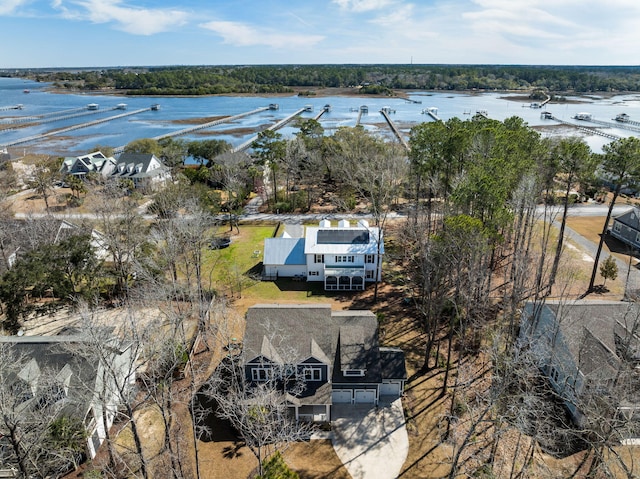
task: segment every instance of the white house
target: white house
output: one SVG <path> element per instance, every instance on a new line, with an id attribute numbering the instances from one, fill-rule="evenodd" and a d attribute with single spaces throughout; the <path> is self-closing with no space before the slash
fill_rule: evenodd
<path id="1" fill-rule="evenodd" d="M 378 227 L 371 227 L 366 220 L 359 220 L 357 224 L 352 226 L 348 220 L 340 220 L 337 226 L 332 226 L 330 221 L 326 219 L 320 222 L 318 226 L 299 227 L 294 230 L 289 224 L 281 237 L 265 239 L 263 267 L 265 280 L 286 277 L 305 279 L 309 281 L 323 282 L 325 290 L 363 290 L 366 282 L 373 282 L 381 280 L 381 259 L 384 252 L 383 231 Z"/>
<path id="2" fill-rule="evenodd" d="M 60 173 L 85 178 L 88 173 L 94 172 L 99 174 L 104 178 L 129 179 L 134 182 L 135 187 L 147 186 L 153 188 L 169 179 L 169 169 L 154 154 L 122 153 L 117 160 L 112 157 L 106 157 L 100 150 L 83 156 L 65 158 L 60 168 Z"/>
<path id="3" fill-rule="evenodd" d="M 154 154 L 124 153 L 119 156 L 114 171 L 109 175 L 113 178 L 132 180 L 136 188 L 145 186 L 153 188 L 158 185 L 163 183 L 169 179 L 170 175 L 169 168 L 164 165 Z"/>

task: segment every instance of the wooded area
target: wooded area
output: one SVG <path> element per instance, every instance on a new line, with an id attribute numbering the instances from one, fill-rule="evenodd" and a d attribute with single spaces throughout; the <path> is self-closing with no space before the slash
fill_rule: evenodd
<path id="1" fill-rule="evenodd" d="M 238 65 L 234 66 L 198 66 L 110 68 L 80 71 L 56 70 L 23 70 L 0 73 L 0 75 L 26 77 L 40 81 L 53 82 L 55 86 L 61 88 L 87 90 L 113 89 L 135 95 L 179 95 L 292 93 L 294 88 L 308 88 L 312 95 L 315 88 L 330 88 L 366 87 L 360 93 L 387 94 L 394 89 L 427 90 L 519 90 L 542 89 L 555 93 L 572 92 L 580 93 L 640 91 L 640 67 L 584 66 L 466 65 L 266 65 L 252 66 Z"/>
<path id="2" fill-rule="evenodd" d="M 447 411 L 440 419 L 441 442 L 451 448 L 448 477 L 527 477 L 546 468 L 533 459 L 540 445 L 565 445 L 567 455 L 578 442 L 584 458 L 573 474 L 604 478 L 611 469 L 623 469 L 629 479 L 635 474 L 616 453 L 620 432 L 632 422 L 614 413 L 621 400 L 621 384 L 607 385 L 607 404 L 590 397 L 576 405 L 595 418 L 578 428 L 553 407 L 558 398 L 542 385 L 536 358 L 517 344 L 523 303 L 568 298 L 563 235 L 569 203 L 577 198 L 605 193 L 603 178 L 613 187 L 612 208 L 622 187 L 640 181 L 640 141 L 635 136 L 614 141 L 595 156 L 580 138 L 545 139 L 515 116 L 502 122 L 479 117 L 424 123 L 411 129 L 409 153 L 397 143 L 385 141 L 360 128 L 341 128 L 328 137 L 316 120 L 304 120 L 297 136 L 288 140 L 272 130 L 260 134 L 253 146 L 253 156 L 229 153 L 223 143 L 197 145 L 175 140 L 160 142 L 145 140 L 129 144 L 128 152 L 154 151 L 172 168 L 172 183 L 153 195 L 156 219 L 144 221 L 129 185 L 90 178 L 85 183 L 101 199 L 90 224 L 102 233 L 108 260 L 92 262 L 86 234 L 50 247 L 32 221 L 1 231 L 0 251 L 7 252 L 18 228 L 32 227 L 31 250 L 23 251 L 11 268 L 6 257 L 0 287 L 5 331 L 17 332 L 27 318 L 46 305 L 47 312 L 67 305 L 81 311 L 93 348 L 100 353 L 106 332 L 94 324 L 93 308 L 121 303 L 127 312 L 119 341 L 134 344 L 145 367 L 131 366 L 141 377 L 137 396 L 121 393 L 122 421 L 131 428 L 133 444 L 125 454 L 109 438 L 103 466 L 117 475 L 129 467 L 146 479 L 154 468 L 163 468 L 168 477 L 199 477 L 198 440 L 204 432 L 195 394 L 204 383 L 219 380 L 206 365 L 184 376 L 185 352 L 191 350 L 188 321 L 219 361 L 235 332 L 223 301 L 211 281 L 215 264 L 207 270 L 205 254 L 211 229 L 221 226 L 214 213 L 238 214 L 252 191 L 264 195 L 266 212 L 309 212 L 322 203 L 331 212 L 367 211 L 379 227 L 386 228 L 392 211 L 408 213 L 395 228 L 386 256 L 388 284 L 406 299 L 420 346 L 419 356 L 412 358 L 416 384 L 432 373 L 443 375 L 435 400 L 447 399 Z M 249 415 L 258 421 L 239 431 L 262 464 L 265 435 L 284 443 L 301 437 L 285 423 L 262 413 L 281 411 L 283 398 L 266 389 L 262 408 L 236 400 L 224 405 L 223 416 L 239 423 Z M 136 422 L 151 403 L 164 422 L 161 459 L 152 460 L 140 444 Z M 37 166 L 33 188 L 43 196 L 50 194 L 56 179 L 53 159 Z M 148 306 L 161 307 L 160 318 L 142 321 Z M 190 153 L 203 159 L 195 168 L 185 168 L 183 162 Z M 635 374 L 631 361 L 620 364 L 619 377 Z M 24 454 L 24 471 L 31 472 L 34 457 Z M 38 437 L 28 451 L 42 451 Z M 209 396 L 222 404 L 219 388 Z M 258 439 L 249 437 L 268 422 Z M 404 318 L 385 318 L 387 327 Z M 243 383 L 224 386 L 243 392 Z M 581 293 L 591 294 L 594 279 Z M 370 307 L 376 308 L 378 283 Z M 561 224 L 559 235 L 551 224 L 555 220 Z M 637 331 L 640 319 L 636 317 L 632 330 Z M 168 433 L 184 427 L 175 438 Z"/>

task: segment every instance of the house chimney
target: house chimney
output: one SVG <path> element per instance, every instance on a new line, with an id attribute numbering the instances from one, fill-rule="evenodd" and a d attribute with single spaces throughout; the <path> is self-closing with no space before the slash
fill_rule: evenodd
<path id="1" fill-rule="evenodd" d="M 338 227 L 343 228 L 348 228 L 350 227 L 350 223 L 348 220 L 344 219 L 343 219 L 339 221 L 338 226 Z"/>
<path id="2" fill-rule="evenodd" d="M 369 228 L 369 224 L 367 220 L 363 219 L 360 219 L 358 222 L 358 226 L 362 227 L 363 228 L 367 229 Z"/>
<path id="3" fill-rule="evenodd" d="M 326 219 L 324 219 L 320 221 L 319 226 L 325 228 L 331 227 L 331 223 L 330 220 Z"/>

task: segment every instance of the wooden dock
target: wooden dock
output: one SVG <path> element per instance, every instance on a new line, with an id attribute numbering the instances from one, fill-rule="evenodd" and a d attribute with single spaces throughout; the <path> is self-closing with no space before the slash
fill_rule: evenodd
<path id="1" fill-rule="evenodd" d="M 183 129 L 157 136 L 152 138 L 157 141 L 163 139 L 186 135 L 193 132 L 214 127 L 218 125 L 231 122 L 244 117 L 268 110 L 274 110 L 274 103 L 266 107 L 262 107 L 246 112 L 222 118 Z M 114 148 L 113 152 L 115 155 L 119 155 L 124 151 L 125 145 Z M 151 109 L 154 110 L 153 105 Z"/>
<path id="2" fill-rule="evenodd" d="M 607 138 L 612 140 L 616 140 L 620 138 L 619 136 L 604 132 L 595 128 L 591 128 L 578 125 L 558 118 L 554 116 L 551 116 L 547 119 L 551 119 L 565 125 L 573 127 L 577 129 L 586 133 L 593 134 Z M 591 120 L 589 121 L 593 123 L 595 121 Z"/>
<path id="3" fill-rule="evenodd" d="M 408 152 L 410 148 L 407 142 L 401 134 L 391 119 L 389 115 L 388 111 L 384 109 L 380 110 L 381 113 L 389 125 L 392 131 L 398 140 Z"/>
<path id="4" fill-rule="evenodd" d="M 10 124 L 31 123 L 42 124 L 71 119 L 84 116 L 113 111 L 119 109 L 118 107 L 114 107 L 101 109 L 92 109 L 90 110 L 85 107 L 77 108 L 54 112 L 47 113 L 39 115 L 25 116 L 11 118 L 7 118 L 0 122 L 2 124 Z"/>
<path id="5" fill-rule="evenodd" d="M 436 107 L 430 107 L 421 111 L 424 115 L 425 113 L 429 115 L 433 120 L 438 121 L 442 121 L 440 117 L 438 115 L 438 108 Z"/>
<path id="6" fill-rule="evenodd" d="M 79 129 L 85 128 L 104 123 L 125 117 L 135 115 L 146 111 L 150 111 L 151 107 L 137 110 L 108 117 L 88 122 L 50 131 L 44 133 L 23 138 L 6 143 L 0 146 L 1 147 L 7 147 L 39 140 L 71 131 Z"/>
<path id="7" fill-rule="evenodd" d="M 368 114 L 368 106 L 364 105 L 363 105 L 359 108 L 358 113 L 358 114 L 356 122 L 356 126 L 358 126 L 360 125 L 362 116 Z"/>
<path id="8" fill-rule="evenodd" d="M 321 109 L 321 110 L 314 118 L 314 120 L 319 121 L 322 116 L 326 113 L 330 112 L 331 110 L 331 105 L 327 104 Z"/>
<path id="9" fill-rule="evenodd" d="M 307 106 L 298 110 L 291 115 L 269 127 L 265 129 L 275 131 L 281 128 L 291 121 L 294 118 L 308 110 Z M 232 149 L 231 152 L 234 153 L 248 149 L 254 141 L 258 140 L 258 135 L 254 135 L 253 137 Z"/>

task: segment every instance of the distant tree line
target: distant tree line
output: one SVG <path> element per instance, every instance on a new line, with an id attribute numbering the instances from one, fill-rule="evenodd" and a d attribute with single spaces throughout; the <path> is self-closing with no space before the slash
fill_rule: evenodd
<path id="1" fill-rule="evenodd" d="M 525 90 L 533 88 L 542 88 L 550 91 L 587 93 L 594 92 L 640 91 L 640 67 L 628 66 L 543 66 L 477 65 L 264 65 L 260 66 L 200 66 L 120 68 L 86 71 L 42 70 L 38 69 L 0 72 L 2 76 L 30 77 L 39 81 L 53 82 L 59 87 L 73 89 L 92 90 L 109 88 L 124 91 L 133 95 L 191 95 L 249 93 L 291 93 L 294 87 L 315 88 L 335 87 L 339 88 L 359 86 L 368 87 L 369 93 L 385 92 L 389 89 L 459 90 Z"/>

